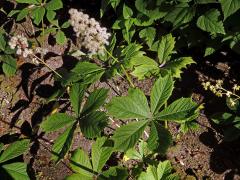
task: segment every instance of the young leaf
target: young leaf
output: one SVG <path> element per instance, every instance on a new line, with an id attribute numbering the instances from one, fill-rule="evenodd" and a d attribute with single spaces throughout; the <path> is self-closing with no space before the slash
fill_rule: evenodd
<path id="1" fill-rule="evenodd" d="M 133 15 L 133 12 L 131 8 L 129 7 L 124 3 L 123 8 L 123 15 L 124 19 L 128 19 L 132 17 L 131 16 Z"/>
<path id="2" fill-rule="evenodd" d="M 157 171 L 158 175 L 158 179 L 163 179 L 167 178 L 167 176 L 171 173 L 172 169 L 170 161 L 166 160 L 166 161 L 161 162 L 158 164 Z"/>
<path id="3" fill-rule="evenodd" d="M 84 114 L 86 114 L 92 111 L 96 110 L 101 106 L 104 104 L 106 97 L 107 99 L 108 90 L 103 88 L 99 88 L 101 89 L 98 89 L 92 92 L 89 96 L 86 103 L 85 104 L 83 108 L 81 113 Z"/>
<path id="4" fill-rule="evenodd" d="M 0 33 L 0 52 L 1 50 L 4 51 L 6 45 L 6 41 L 3 34 Z"/>
<path id="5" fill-rule="evenodd" d="M 45 132 L 49 133 L 47 132 L 55 131 L 67 125 L 70 125 L 74 123 L 75 122 L 75 118 L 72 117 L 64 113 L 56 113 L 50 116 L 44 121 L 43 121 L 41 125 L 41 130 L 42 128 Z"/>
<path id="6" fill-rule="evenodd" d="M 114 97 L 111 101 L 107 106 L 107 111 L 108 109 L 109 114 L 115 117 L 120 119 L 139 118 L 143 119 L 147 118 L 151 118 L 151 115 L 147 100 L 143 92 L 139 89 L 130 89 L 128 93 L 128 96 L 122 97 Z"/>
<path id="7" fill-rule="evenodd" d="M 170 34 L 163 36 L 159 44 L 158 49 L 158 59 L 160 64 L 167 62 L 170 58 L 170 54 L 171 55 L 175 45 L 175 38 Z"/>
<path id="8" fill-rule="evenodd" d="M 56 42 L 60 45 L 61 45 L 65 44 L 66 40 L 67 40 L 65 35 L 63 31 L 59 30 L 58 29 L 56 36 Z"/>
<path id="9" fill-rule="evenodd" d="M 70 161 L 70 165 L 74 172 L 78 173 L 85 176 L 91 177 L 93 176 L 92 172 L 93 172 L 91 163 L 87 153 L 81 149 L 76 149 L 78 150 L 75 150 L 72 156 Z"/>
<path id="10" fill-rule="evenodd" d="M 146 56 L 142 56 L 140 57 L 134 57 L 130 59 L 130 62 L 133 67 L 134 67 L 134 71 L 132 71 L 131 75 L 138 77 L 140 80 L 153 74 L 157 74 L 159 70 L 158 64 L 152 59 Z"/>
<path id="11" fill-rule="evenodd" d="M 94 63 L 86 62 L 87 61 L 83 62 L 78 62 L 76 65 L 71 71 L 77 73 L 78 75 L 85 76 L 92 73 L 103 70 L 103 69 Z"/>
<path id="12" fill-rule="evenodd" d="M 171 95 L 173 90 L 173 85 L 174 83 L 172 77 L 169 75 L 168 75 L 164 77 L 160 77 L 154 84 L 151 91 L 151 97 L 150 95 L 151 103 L 151 112 L 154 114 L 156 114 L 162 106 L 168 99 Z"/>
<path id="13" fill-rule="evenodd" d="M 197 110 L 198 106 L 195 102 L 193 102 L 191 98 L 181 98 L 175 101 L 158 114 L 156 116 L 157 120 L 166 121 L 182 121 L 186 120 L 190 117 L 194 115 L 196 110 Z"/>
<path id="14" fill-rule="evenodd" d="M 126 152 L 129 149 L 133 147 L 137 142 L 141 136 L 148 122 L 147 120 L 140 120 L 142 121 L 135 122 L 131 122 L 117 129 L 114 134 L 112 138 L 114 141 L 114 149 L 117 150 Z"/>
<path id="15" fill-rule="evenodd" d="M 159 124 L 158 122 L 152 122 L 151 124 L 151 128 L 149 137 L 147 141 L 148 147 L 151 151 L 156 152 L 161 154 L 165 154 L 167 150 L 172 143 L 172 137 L 170 132 Z"/>
<path id="16" fill-rule="evenodd" d="M 1 57 L 0 55 L 0 59 L 2 59 L 3 63 L 2 67 L 3 71 L 7 76 L 11 76 L 14 75 L 17 69 L 17 66 L 16 59 L 15 59 L 10 55 L 2 55 Z"/>
<path id="17" fill-rule="evenodd" d="M 153 27 L 146 27 L 148 28 L 142 29 L 139 33 L 139 37 L 145 40 L 147 45 L 148 45 L 150 49 L 154 41 L 156 34 L 156 29 Z"/>
<path id="18" fill-rule="evenodd" d="M 107 126 L 107 123 L 108 119 L 105 113 L 100 111 L 94 111 L 84 116 L 80 119 L 80 126 L 81 130 L 85 137 L 90 138 L 98 137 L 103 129 Z"/>
<path id="19" fill-rule="evenodd" d="M 173 25 L 174 28 L 178 27 L 182 25 L 191 21 L 195 15 L 195 9 L 197 9 L 190 6 L 186 3 L 179 3 L 174 7 L 172 11 L 170 10 L 165 17 L 166 22 L 167 21 L 170 21 Z"/>
<path id="20" fill-rule="evenodd" d="M 193 57 L 183 57 L 173 60 L 169 61 L 164 67 L 164 69 L 165 69 L 171 72 L 172 76 L 178 78 L 180 78 L 181 72 L 182 74 L 182 69 L 188 67 L 186 66 L 194 63 L 195 63 L 192 58 Z"/>
<path id="21" fill-rule="evenodd" d="M 108 170 L 103 172 L 98 179 L 99 180 L 126 180 L 128 177 L 128 173 L 127 169 L 122 167 L 116 166 L 112 167 L 111 166 Z"/>
<path id="22" fill-rule="evenodd" d="M 52 0 L 46 4 L 46 9 L 49 11 L 50 10 L 54 11 L 55 10 L 61 9 L 63 6 L 62 0 Z"/>
<path id="23" fill-rule="evenodd" d="M 65 156 L 69 150 L 71 146 L 74 133 L 74 132 L 76 128 L 76 124 L 74 124 L 74 125 L 67 128 L 64 132 L 64 133 L 59 136 L 58 137 L 55 141 L 55 142 L 52 148 L 52 155 L 51 159 L 52 159 L 57 162 Z"/>
<path id="24" fill-rule="evenodd" d="M 51 23 L 52 23 L 52 22 L 56 16 L 56 12 L 54 11 L 49 10 L 49 12 L 48 10 L 46 16 L 48 21 Z"/>
<path id="25" fill-rule="evenodd" d="M 210 33 L 214 34 L 218 33 L 223 34 L 225 34 L 224 25 L 223 27 L 223 22 L 218 20 L 219 16 L 220 16 L 220 12 L 216 9 L 210 9 L 212 10 L 207 11 L 204 15 L 200 16 L 197 21 L 197 26 L 204 31 L 210 32 Z"/>
<path id="26" fill-rule="evenodd" d="M 75 113 L 78 118 L 80 115 L 80 110 L 82 101 L 86 88 L 86 86 L 81 83 L 74 83 L 71 88 L 70 90 L 70 94 L 69 94 L 71 102 L 71 104 Z"/>
<path id="27" fill-rule="evenodd" d="M 9 175 L 14 179 L 21 180 L 29 180 L 30 178 L 28 177 L 27 170 L 27 164 L 19 162 L 14 162 L 16 163 L 6 164 L 5 164 L 1 166 L 8 174 Z"/>
<path id="28" fill-rule="evenodd" d="M 172 169 L 171 165 L 169 161 L 163 161 L 165 162 L 160 162 L 157 167 L 153 166 L 154 165 L 149 165 L 146 172 L 142 172 L 139 177 L 138 180 L 147 180 L 145 179 L 154 180 L 167 180 L 169 176 L 172 177 L 171 173 Z M 176 176 L 174 176 L 174 180 L 178 180 L 180 179 Z"/>
<path id="29" fill-rule="evenodd" d="M 240 1 L 238 0 L 219 0 L 219 1 L 221 5 L 224 16 L 224 20 L 226 20 L 229 16 L 233 14 L 240 9 Z"/>
<path id="30" fill-rule="evenodd" d="M 92 146 L 92 160 L 93 170 L 97 172 L 101 172 L 101 171 L 105 164 L 107 160 L 108 160 L 112 153 L 113 148 L 109 142 L 106 137 L 100 137 L 102 138 L 98 138 L 94 144 Z"/>
<path id="31" fill-rule="evenodd" d="M 38 7 L 34 9 L 31 14 L 32 14 L 32 18 L 33 18 L 35 24 L 38 25 L 39 25 L 41 21 L 42 21 L 45 14 L 45 10 L 46 11 L 44 7 Z"/>
<path id="32" fill-rule="evenodd" d="M 25 17 L 26 19 L 26 17 L 30 11 L 29 8 L 25 8 L 21 10 L 17 16 L 17 17 L 16 21 L 20 21 L 24 19 Z"/>
<path id="33" fill-rule="evenodd" d="M 8 146 L 5 151 L 1 154 L 0 159 L 0 163 L 2 163 L 19 156 L 23 154 L 29 147 L 30 140 L 28 139 L 23 139 L 25 140 L 20 140 L 13 143 Z"/>

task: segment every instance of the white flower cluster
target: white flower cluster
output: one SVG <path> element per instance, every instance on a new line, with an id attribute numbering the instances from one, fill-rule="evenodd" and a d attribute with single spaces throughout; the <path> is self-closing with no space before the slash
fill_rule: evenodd
<path id="1" fill-rule="evenodd" d="M 29 46 L 27 39 L 27 38 L 22 35 L 16 35 L 18 36 L 13 36 L 8 43 L 11 49 L 15 49 L 15 48 L 17 49 L 16 52 L 17 55 L 21 55 L 26 58 L 27 57 L 32 54 L 33 54 L 33 50 L 28 48 Z"/>
<path id="2" fill-rule="evenodd" d="M 37 56 L 34 54 L 38 54 L 45 55 L 48 53 L 48 49 L 47 49 L 40 47 L 36 47 L 34 50 L 30 48 L 26 37 L 22 35 L 16 35 L 18 36 L 13 36 L 8 43 L 11 49 L 15 49 L 16 47 L 16 53 L 17 55 L 21 55 L 25 58 L 30 57 L 31 55 L 32 61 L 33 63 L 37 65 L 39 64 L 39 62 Z"/>
<path id="3" fill-rule="evenodd" d="M 95 54 L 98 53 L 103 54 L 104 52 L 104 45 L 108 45 L 109 44 L 108 39 L 109 38 L 111 34 L 107 33 L 107 29 L 105 27 L 101 27 L 99 23 L 94 18 L 90 18 L 88 15 L 76 10 L 77 9 L 71 9 L 69 10 L 70 18 L 70 22 L 73 27 L 73 29 L 78 37 L 80 37 L 81 43 L 81 45 L 88 49 L 91 54 Z"/>

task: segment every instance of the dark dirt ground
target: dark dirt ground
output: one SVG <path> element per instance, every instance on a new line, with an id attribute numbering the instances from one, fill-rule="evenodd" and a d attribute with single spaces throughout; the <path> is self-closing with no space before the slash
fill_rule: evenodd
<path id="1" fill-rule="evenodd" d="M 218 52 L 214 57 L 218 59 L 202 59 L 194 58 L 198 63 L 198 65 L 194 65 L 185 71 L 180 81 L 176 83 L 175 96 L 192 96 L 195 101 L 199 103 L 204 103 L 205 108 L 197 120 L 199 124 L 199 129 L 195 131 L 191 131 L 181 136 L 178 135 L 178 127 L 175 123 L 169 125 L 171 131 L 175 139 L 174 144 L 169 150 L 166 156 L 171 162 L 176 171 L 181 175 L 181 179 L 209 179 L 218 180 L 223 179 L 236 180 L 240 180 L 240 140 L 229 143 L 223 141 L 222 130 L 210 121 L 210 115 L 215 112 L 222 111 L 226 109 L 224 100 L 216 97 L 210 93 L 203 90 L 201 86 L 201 79 L 223 79 L 227 82 L 231 82 L 236 79 L 239 83 L 238 71 L 240 62 L 238 56 L 230 54 L 226 56 Z M 8 78 L 1 74 L 0 77 L 0 140 L 4 142 L 12 142 L 16 137 L 23 136 L 27 136 L 31 138 L 33 142 L 29 153 L 24 156 L 24 160 L 30 165 L 28 169 L 32 179 L 52 180 L 51 179 L 61 180 L 67 175 L 71 174 L 68 164 L 67 158 L 56 165 L 50 160 L 51 154 L 51 147 L 55 138 L 62 132 L 58 132 L 45 135 L 39 132 L 39 124 L 54 108 L 56 104 L 52 103 L 48 104 L 44 104 L 46 99 L 55 88 L 53 84 L 53 80 L 47 68 L 40 68 L 24 60 L 24 62 L 19 62 L 19 69 L 16 76 Z M 127 93 L 128 85 L 125 80 L 119 78 L 106 82 L 100 82 L 93 85 L 96 87 L 104 87 L 110 89 L 110 97 Z M 67 56 L 62 59 L 59 55 L 63 54 L 66 47 L 55 46 L 45 45 L 56 54 L 46 61 L 53 67 L 57 68 L 63 64 L 66 64 L 69 60 Z M 91 147 L 91 141 L 85 139 L 80 132 L 76 132 L 72 150 L 80 146 L 88 152 Z M 148 94 L 153 80 L 146 80 L 144 81 L 134 81 L 135 85 L 143 89 L 146 94 Z M 69 105 L 63 100 L 58 109 L 60 111 L 71 111 Z M 24 24 L 17 28 L 17 32 L 26 34 L 26 29 L 29 31 L 28 24 Z M 118 122 L 109 121 L 110 126 L 115 127 Z M 106 129 L 106 132 L 110 130 Z"/>

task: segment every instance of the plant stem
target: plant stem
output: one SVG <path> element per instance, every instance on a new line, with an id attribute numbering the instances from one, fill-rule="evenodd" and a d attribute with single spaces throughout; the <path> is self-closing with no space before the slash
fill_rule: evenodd
<path id="1" fill-rule="evenodd" d="M 52 71 L 58 76 L 61 78 L 63 77 L 56 71 L 52 68 L 40 58 L 37 56 L 33 54 L 34 57 L 37 58 L 38 62 L 39 61 L 47 67 Z"/>
<path id="2" fill-rule="evenodd" d="M 120 66 L 121 68 L 125 74 L 128 81 L 132 88 L 133 87 L 134 89 L 135 86 L 132 81 L 132 80 L 127 72 L 125 68 L 121 63 Z M 105 48 L 104 49 L 109 56 L 114 60 L 114 62 L 120 63 L 120 61 L 116 58 Z"/>
<path id="3" fill-rule="evenodd" d="M 164 121 L 165 127 L 167 130 L 168 128 L 168 121 Z M 167 102 L 165 102 L 164 107 L 165 109 L 167 106 Z"/>

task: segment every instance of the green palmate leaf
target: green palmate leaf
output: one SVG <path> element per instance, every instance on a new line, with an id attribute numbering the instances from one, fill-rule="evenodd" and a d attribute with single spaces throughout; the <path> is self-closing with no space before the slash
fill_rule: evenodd
<path id="1" fill-rule="evenodd" d="M 46 11 L 44 7 L 38 7 L 34 9 L 31 14 L 35 24 L 38 25 L 39 25 L 42 20 L 43 20 L 45 14 L 45 10 Z"/>
<path id="2" fill-rule="evenodd" d="M 141 79 L 145 79 L 143 78 L 150 76 L 154 74 L 158 74 L 159 68 L 157 62 L 152 59 L 146 56 L 143 56 L 139 57 L 135 57 L 131 58 L 130 63 L 134 68 L 134 70 L 131 74 L 141 80 Z"/>
<path id="3" fill-rule="evenodd" d="M 53 22 L 55 17 L 56 17 L 56 12 L 54 11 L 49 10 L 49 12 L 48 10 L 46 16 L 48 21 L 51 22 Z"/>
<path id="4" fill-rule="evenodd" d="M 122 158 L 126 161 L 129 159 L 136 160 L 140 160 L 144 157 L 134 148 L 129 148 L 131 149 L 128 149 L 124 155 L 124 158 Z"/>
<path id="5" fill-rule="evenodd" d="M 109 114 L 117 118 L 124 119 L 135 118 L 139 118 L 143 119 L 147 118 L 151 118 L 151 115 L 147 100 L 143 92 L 139 89 L 130 89 L 128 92 L 128 96 L 122 97 L 114 97 L 111 101 L 107 106 L 107 111 L 108 109 Z"/>
<path id="6" fill-rule="evenodd" d="M 14 179 L 19 180 L 27 180 L 31 179 L 29 178 L 26 170 L 27 168 L 27 164 L 19 162 L 15 162 L 17 163 L 6 164 L 1 166 L 8 174 L 9 175 Z"/>
<path id="7" fill-rule="evenodd" d="M 109 140 L 108 141 L 106 137 L 100 137 L 102 138 L 98 138 L 94 144 L 92 146 L 92 160 L 93 170 L 97 172 L 101 172 L 101 171 L 105 164 L 107 160 L 108 160 L 112 153 L 113 149 L 112 145 Z"/>
<path id="8" fill-rule="evenodd" d="M 161 77 L 155 82 L 151 91 L 151 97 L 150 95 L 151 103 L 151 112 L 154 114 L 156 114 L 162 106 L 168 99 L 171 95 L 173 90 L 173 87 L 174 83 L 172 77 L 169 75 L 168 75 L 164 77 Z"/>
<path id="9" fill-rule="evenodd" d="M 133 12 L 131 8 L 129 7 L 124 3 L 123 8 L 123 15 L 124 19 L 126 19 L 130 18 L 133 14 Z"/>
<path id="10" fill-rule="evenodd" d="M 87 153 L 81 149 L 76 149 L 78 150 L 75 150 L 72 156 L 70 161 L 70 165 L 73 170 L 73 171 L 77 173 L 88 177 L 92 177 L 93 176 L 92 172 L 93 174 L 92 166 L 89 158 Z"/>
<path id="11" fill-rule="evenodd" d="M 178 78 L 180 78 L 181 72 L 182 74 L 182 69 L 188 67 L 186 66 L 194 63 L 196 62 L 194 61 L 193 61 L 192 57 L 183 57 L 173 60 L 169 61 L 163 68 L 171 72 L 172 76 Z"/>
<path id="12" fill-rule="evenodd" d="M 158 49 L 158 59 L 160 64 L 164 63 L 170 59 L 170 55 L 171 55 L 174 48 L 175 42 L 175 38 L 170 34 L 163 36 L 159 44 Z"/>
<path id="13" fill-rule="evenodd" d="M 174 177 L 171 174 L 172 169 L 171 165 L 169 161 L 163 161 L 165 162 L 160 162 L 157 167 L 155 166 L 149 165 L 146 172 L 142 172 L 139 177 L 138 180 L 165 180 L 171 178 L 169 177 Z M 175 175 L 176 179 L 174 178 L 176 180 L 180 179 L 176 176 Z"/>
<path id="14" fill-rule="evenodd" d="M 70 148 L 72 144 L 72 141 L 75 129 L 76 129 L 76 124 L 73 124 L 75 125 L 69 127 L 65 130 L 63 134 L 62 134 L 56 139 L 52 148 L 52 159 L 57 162 L 61 159 L 63 159 L 65 155 L 66 155 Z"/>
<path id="15" fill-rule="evenodd" d="M 111 166 L 108 170 L 103 172 L 100 176 L 99 178 L 98 176 L 98 180 L 126 180 L 128 177 L 128 173 L 127 169 L 122 167 L 116 166 L 112 167 Z"/>
<path id="16" fill-rule="evenodd" d="M 78 62 L 76 65 L 71 71 L 77 73 L 79 75 L 85 76 L 92 73 L 103 70 L 103 69 L 94 63 L 86 62 Z"/>
<path id="17" fill-rule="evenodd" d="M 216 51 L 216 49 L 212 47 L 206 47 L 204 55 L 204 57 L 208 56 L 212 54 Z"/>
<path id="18" fill-rule="evenodd" d="M 2 59 L 3 63 L 2 68 L 4 73 L 8 76 L 10 76 L 14 75 L 17 69 L 17 66 L 16 59 L 15 59 L 10 55 L 1 55 L 0 58 L 1 61 Z"/>
<path id="19" fill-rule="evenodd" d="M 93 177 L 91 177 L 81 174 L 73 174 L 71 175 L 66 177 L 65 180 L 93 180 Z"/>
<path id="20" fill-rule="evenodd" d="M 195 15 L 195 8 L 188 5 L 188 3 L 180 3 L 174 7 L 172 11 L 171 11 L 165 16 L 165 20 L 170 22 L 173 23 L 173 27 L 175 28 L 191 21 Z"/>
<path id="21" fill-rule="evenodd" d="M 56 42 L 60 45 L 61 45 L 65 44 L 67 39 L 63 31 L 59 30 L 58 29 L 56 36 Z"/>
<path id="22" fill-rule="evenodd" d="M 90 138 L 92 138 L 100 136 L 101 131 L 107 126 L 108 119 L 105 113 L 103 112 L 97 111 L 89 113 L 85 116 L 83 116 L 80 120 L 80 126 L 81 130 L 85 137 Z"/>
<path id="23" fill-rule="evenodd" d="M 133 147 L 137 142 L 141 136 L 148 122 L 147 120 L 140 120 L 142 121 L 135 122 L 131 122 L 117 129 L 114 134 L 112 138 L 114 141 L 114 146 L 115 150 L 123 151 L 125 152 L 129 149 Z"/>
<path id="24" fill-rule="evenodd" d="M 62 0 L 52 0 L 46 4 L 46 9 L 49 10 L 57 10 L 62 8 L 63 6 Z"/>
<path id="25" fill-rule="evenodd" d="M 148 147 L 151 151 L 163 154 L 165 154 L 167 150 L 172 144 L 172 137 L 170 132 L 159 124 L 158 122 L 152 122 L 151 125 L 151 129 L 149 137 L 147 141 Z"/>
<path id="26" fill-rule="evenodd" d="M 25 17 L 26 19 L 26 17 L 30 11 L 29 8 L 25 8 L 21 10 L 17 16 L 17 17 L 16 21 L 20 21 L 24 19 Z"/>
<path id="27" fill-rule="evenodd" d="M 64 126 L 73 124 L 75 122 L 75 118 L 72 117 L 64 113 L 56 113 L 52 115 L 47 118 L 46 120 L 42 122 L 41 127 L 45 132 L 49 132 L 58 130 L 59 129 L 64 127 Z"/>
<path id="28" fill-rule="evenodd" d="M 17 3 L 21 3 L 32 4 L 38 4 L 40 3 L 36 0 L 16 0 Z"/>
<path id="29" fill-rule="evenodd" d="M 75 113 L 76 113 L 77 118 L 78 117 L 80 116 L 80 112 L 81 104 L 86 88 L 86 85 L 82 85 L 82 83 L 74 83 L 71 88 L 70 90 L 70 94 L 69 94 L 71 102 L 71 104 Z"/>
<path id="30" fill-rule="evenodd" d="M 218 33 L 222 34 L 226 34 L 225 33 L 224 27 L 222 21 L 218 20 L 219 16 L 220 16 L 220 12 L 216 9 L 212 9 L 208 11 L 204 14 L 205 15 L 200 16 L 197 21 L 197 26 L 204 31 L 210 32 L 210 33 L 214 34 Z"/>
<path id="31" fill-rule="evenodd" d="M 159 73 L 159 69 L 158 66 L 153 65 L 149 65 L 143 64 L 144 65 L 140 65 L 136 67 L 135 66 L 134 72 L 133 70 L 131 74 L 136 77 L 140 80 L 142 80 L 147 77 L 149 77 L 153 75 L 155 75 Z"/>
<path id="32" fill-rule="evenodd" d="M 172 169 L 170 161 L 167 160 L 167 161 L 160 162 L 158 165 L 157 170 L 158 175 L 159 179 L 164 179 L 171 173 Z"/>
<path id="33" fill-rule="evenodd" d="M 153 20 L 154 20 L 164 17 L 166 14 L 166 12 L 160 10 L 162 9 L 160 8 L 158 2 L 154 1 L 137 0 L 135 2 L 135 6 L 137 10 L 147 16 Z M 152 8 L 149 8 L 150 7 Z"/>
<path id="34" fill-rule="evenodd" d="M 126 153 L 124 155 L 124 160 L 126 161 L 130 159 L 141 160 L 143 161 L 145 157 L 151 153 L 152 152 L 148 149 L 147 144 L 145 141 L 141 140 L 140 141 L 138 147 L 138 151 L 134 148 L 132 148 L 126 151 Z"/>
<path id="35" fill-rule="evenodd" d="M 0 52 L 2 50 L 3 51 L 4 50 L 6 45 L 6 41 L 3 34 L 0 33 Z"/>
<path id="36" fill-rule="evenodd" d="M 157 120 L 166 121 L 182 121 L 186 120 L 195 114 L 195 112 L 198 108 L 198 105 L 194 102 L 193 102 L 191 98 L 181 98 L 175 101 L 162 111 L 156 116 Z"/>
<path id="37" fill-rule="evenodd" d="M 29 147 L 30 140 L 26 139 L 22 140 L 20 140 L 13 143 L 8 146 L 5 151 L 1 154 L 0 159 L 0 163 L 2 163 L 9 160 L 19 156 L 23 154 Z"/>
<path id="38" fill-rule="evenodd" d="M 224 16 L 224 19 L 226 19 L 231 15 L 233 14 L 240 9 L 240 1 L 238 0 L 219 0 L 221 5 Z"/>
<path id="39" fill-rule="evenodd" d="M 142 29 L 139 33 L 139 37 L 143 39 L 144 39 L 144 40 L 149 47 L 150 49 L 154 41 L 156 34 L 156 29 L 153 27 L 148 27 L 144 29 Z"/>
<path id="40" fill-rule="evenodd" d="M 101 106 L 104 104 L 106 97 L 107 99 L 108 90 L 103 88 L 99 88 L 101 89 L 98 89 L 92 92 L 89 96 L 82 110 L 82 114 L 86 114 L 92 111 L 96 110 Z"/>

